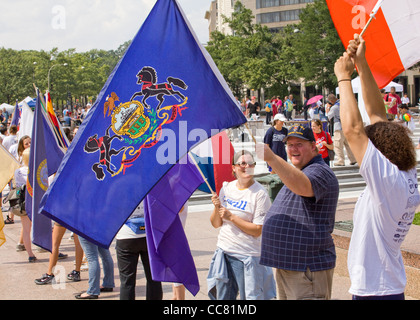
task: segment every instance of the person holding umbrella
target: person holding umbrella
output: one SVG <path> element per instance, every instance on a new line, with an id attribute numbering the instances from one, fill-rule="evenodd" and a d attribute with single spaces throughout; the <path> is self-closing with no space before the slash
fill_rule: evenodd
<path id="1" fill-rule="evenodd" d="M 310 117 L 312 119 L 318 118 L 319 112 L 319 104 L 321 99 L 323 99 L 323 97 L 322 95 L 318 95 L 313 97 L 306 101 L 306 105 L 308 106 Z M 318 116 L 316 117 L 315 118 L 315 113 Z"/>

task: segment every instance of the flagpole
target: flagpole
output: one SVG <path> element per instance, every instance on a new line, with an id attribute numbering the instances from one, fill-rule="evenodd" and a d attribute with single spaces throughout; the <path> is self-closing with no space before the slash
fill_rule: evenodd
<path id="1" fill-rule="evenodd" d="M 256 139 L 253 135 L 252 132 L 249 127 L 248 124 L 248 122 L 246 122 L 245 125 L 254 142 L 256 145 L 257 143 Z"/>
<path id="2" fill-rule="evenodd" d="M 380 8 L 384 0 L 378 0 L 377 4 L 375 6 L 372 11 L 370 15 L 370 19 L 369 20 L 360 34 L 360 37 L 364 36 L 363 35 L 366 31 L 372 21 L 376 16 L 376 15 Z"/>
<path id="3" fill-rule="evenodd" d="M 191 153 L 192 152 L 188 152 L 189 155 L 192 161 L 200 173 L 202 177 L 207 185 L 212 194 L 216 193 L 214 191 L 210 185 L 207 178 L 205 176 L 199 166 L 194 157 Z"/>
<path id="4" fill-rule="evenodd" d="M 51 129 L 54 131 L 55 135 L 59 137 L 63 137 L 61 132 L 57 131 L 60 130 L 56 128 L 53 124 L 52 118 L 51 117 L 48 111 L 48 107 L 47 104 L 44 99 L 43 95 L 42 94 L 40 95 L 41 105 L 45 112 L 46 118 L 47 116 L 49 120 L 52 125 L 50 125 Z M 61 148 L 67 150 L 67 146 L 62 146 L 62 141 L 57 141 L 60 139 L 56 138 L 57 142 Z M 37 93 L 39 90 L 33 82 L 33 85 Z M 49 93 L 49 91 L 46 92 Z M 57 120 L 58 122 L 58 117 Z"/>

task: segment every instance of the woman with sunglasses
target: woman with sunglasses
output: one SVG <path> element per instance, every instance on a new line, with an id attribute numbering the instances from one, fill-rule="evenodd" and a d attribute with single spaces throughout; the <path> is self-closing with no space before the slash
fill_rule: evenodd
<path id="1" fill-rule="evenodd" d="M 266 267 L 259 264 L 260 255 L 262 226 L 267 212 L 272 204 L 265 188 L 254 180 L 254 172 L 255 162 L 251 153 L 244 150 L 234 154 L 232 166 L 233 174 L 237 179 L 229 183 L 225 182 L 218 196 L 214 193 L 212 200 L 215 207 L 210 218 L 213 227 L 220 228 L 217 245 L 217 249 L 212 259 L 207 280 L 210 299 L 225 300 L 235 300 L 239 292 L 241 300 L 273 299 L 275 295 L 275 284 L 271 268 Z"/>

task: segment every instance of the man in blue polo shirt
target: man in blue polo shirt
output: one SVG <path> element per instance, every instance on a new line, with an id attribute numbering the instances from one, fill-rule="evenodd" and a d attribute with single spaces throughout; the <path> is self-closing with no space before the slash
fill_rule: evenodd
<path id="1" fill-rule="evenodd" d="M 338 180 L 332 170 L 327 166 L 318 152 L 312 129 L 297 125 L 290 129 L 286 139 L 288 156 L 293 166 L 274 154 L 266 145 L 261 144 L 257 145 L 257 156 L 264 159 L 274 170 L 278 174 L 284 185 L 267 214 L 262 233 L 262 241 L 261 264 L 275 268 L 278 299 L 283 300 L 318 299 L 331 299 L 331 294 L 333 273 L 336 261 L 335 248 L 331 234 L 334 228 L 335 216 L 339 192 Z"/>

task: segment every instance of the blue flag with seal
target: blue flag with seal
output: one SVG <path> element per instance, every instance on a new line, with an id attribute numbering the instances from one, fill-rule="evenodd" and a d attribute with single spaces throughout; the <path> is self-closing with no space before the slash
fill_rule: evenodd
<path id="1" fill-rule="evenodd" d="M 237 106 L 232 93 L 209 55 L 197 39 L 176 0 L 158 0 L 124 55 L 110 76 L 93 107 L 83 122 L 76 137 L 62 161 L 55 178 L 43 199 L 40 212 L 97 245 L 107 248 L 120 228 L 151 189 L 192 147 L 225 129 L 245 123 L 246 119 Z"/>
<path id="2" fill-rule="evenodd" d="M 44 134 L 44 125 L 41 107 L 39 90 L 36 95 L 38 95 L 35 109 L 33 126 L 32 131 L 32 138 L 30 152 L 29 168 L 26 192 L 25 201 L 25 209 L 32 222 L 32 242 L 37 245 L 47 250 L 52 251 L 52 229 L 51 220 L 47 217 L 39 213 L 38 210 L 41 199 L 48 187 L 48 178 L 47 155 Z"/>
<path id="3" fill-rule="evenodd" d="M 51 220 L 43 215 L 38 213 L 40 202 L 48 187 L 48 177 L 52 176 L 57 171 L 66 150 L 61 147 L 52 128 L 52 124 L 46 114 L 45 102 L 38 91 L 38 97 L 36 102 L 35 111 L 32 127 L 29 171 L 25 194 L 25 209 L 32 222 L 32 238 L 34 243 L 49 251 L 52 250 L 51 236 L 52 238 Z"/>

